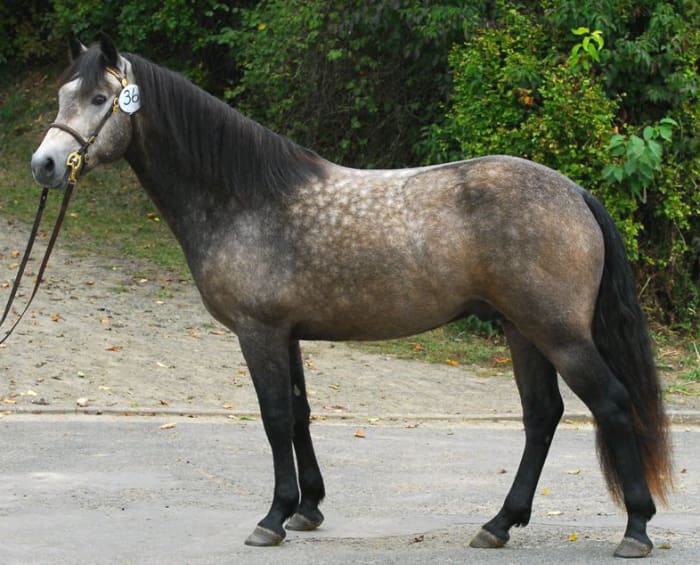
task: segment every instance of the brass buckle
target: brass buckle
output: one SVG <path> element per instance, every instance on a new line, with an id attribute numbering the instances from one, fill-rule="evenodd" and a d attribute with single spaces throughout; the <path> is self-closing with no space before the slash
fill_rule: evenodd
<path id="1" fill-rule="evenodd" d="M 68 179 L 69 182 L 74 184 L 77 182 L 77 178 L 82 166 L 83 158 L 80 153 L 76 151 L 69 154 L 66 164 L 71 170 Z"/>

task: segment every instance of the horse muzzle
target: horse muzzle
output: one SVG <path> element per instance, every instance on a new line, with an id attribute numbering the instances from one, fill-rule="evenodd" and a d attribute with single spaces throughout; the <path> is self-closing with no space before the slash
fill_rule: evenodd
<path id="1" fill-rule="evenodd" d="M 55 155 L 51 152 L 45 151 L 40 147 L 32 156 L 31 163 L 32 174 L 35 181 L 43 187 L 58 188 L 64 186 L 67 182 L 70 171 L 66 164 L 66 158 L 62 159 Z"/>

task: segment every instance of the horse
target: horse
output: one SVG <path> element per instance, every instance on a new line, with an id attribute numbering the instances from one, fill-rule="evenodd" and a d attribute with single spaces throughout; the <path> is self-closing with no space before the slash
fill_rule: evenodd
<path id="1" fill-rule="evenodd" d="M 511 527 L 528 525 L 537 483 L 563 409 L 557 373 L 593 413 L 601 469 L 613 499 L 627 510 L 627 526 L 614 555 L 643 558 L 653 549 L 646 526 L 671 488 L 671 453 L 669 433 L 645 317 L 638 301 L 633 274 L 620 234 L 602 203 L 571 180 L 550 168 L 520 158 L 495 155 L 436 165 L 393 170 L 359 170 L 335 164 L 256 123 L 180 76 L 135 54 L 121 52 L 106 34 L 88 48 L 73 39 L 70 64 L 60 80 L 58 115 L 30 160 L 34 178 L 41 186 L 62 189 L 71 175 L 84 174 L 103 163 L 125 158 L 181 245 L 203 303 L 213 317 L 236 333 L 255 388 L 274 466 L 274 487 L 271 507 L 244 543 L 255 546 L 275 546 L 285 539 L 285 530 L 313 530 L 323 523 L 324 482 L 313 447 L 300 340 L 377 340 L 413 335 L 471 315 L 500 321 L 511 352 L 515 378 L 522 403 L 525 443 L 520 465 L 500 511 L 477 532 L 470 545 L 477 548 L 499 548 L 509 540 Z M 82 157 L 77 172 L 75 153 Z"/>

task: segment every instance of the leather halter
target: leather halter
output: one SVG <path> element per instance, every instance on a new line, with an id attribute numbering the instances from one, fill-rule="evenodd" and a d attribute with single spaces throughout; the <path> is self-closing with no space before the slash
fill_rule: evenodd
<path id="1" fill-rule="evenodd" d="M 56 122 L 51 123 L 48 127 L 47 131 L 53 128 L 59 129 L 71 135 L 80 145 L 79 149 L 69 154 L 66 165 L 70 171 L 68 178 L 69 183 L 75 184 L 86 163 L 88 162 L 88 149 L 95 141 L 97 137 L 108 120 L 113 114 L 119 111 L 119 97 L 123 89 L 129 84 L 125 73 L 123 74 L 113 67 L 106 67 L 106 71 L 117 79 L 121 86 L 120 90 L 116 93 L 110 108 L 104 115 L 93 132 L 86 138 L 81 135 L 77 130 L 67 125 Z"/>
<path id="2" fill-rule="evenodd" d="M 66 163 L 68 170 L 68 177 L 63 199 L 53 230 L 45 251 L 36 279 L 33 290 L 23 310 L 8 331 L 0 340 L 0 344 L 4 343 L 13 332 L 28 310 L 39 289 L 50 256 L 53 249 L 62 225 L 74 187 L 88 159 L 88 150 L 110 117 L 119 110 L 119 96 L 121 92 L 128 84 L 128 79 L 117 70 L 108 66 L 105 70 L 118 79 L 121 85 L 120 91 L 116 94 L 111 107 L 103 117 L 94 131 L 86 138 L 70 126 L 55 122 L 50 124 L 47 129 L 56 128 L 69 134 L 76 139 L 80 145 L 79 149 L 69 154 Z M 44 186 L 28 242 L 4 311 L 0 321 L 0 327 L 4 324 L 13 304 L 36 238 L 48 196 L 49 188 Z"/>

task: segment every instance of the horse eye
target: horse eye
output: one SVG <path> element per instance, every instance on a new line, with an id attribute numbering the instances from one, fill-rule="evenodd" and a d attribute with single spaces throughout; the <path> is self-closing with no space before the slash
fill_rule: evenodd
<path id="1" fill-rule="evenodd" d="M 107 97 L 101 94 L 98 94 L 93 97 L 92 102 L 93 105 L 97 105 L 97 106 L 101 105 L 105 103 L 107 99 Z"/>

